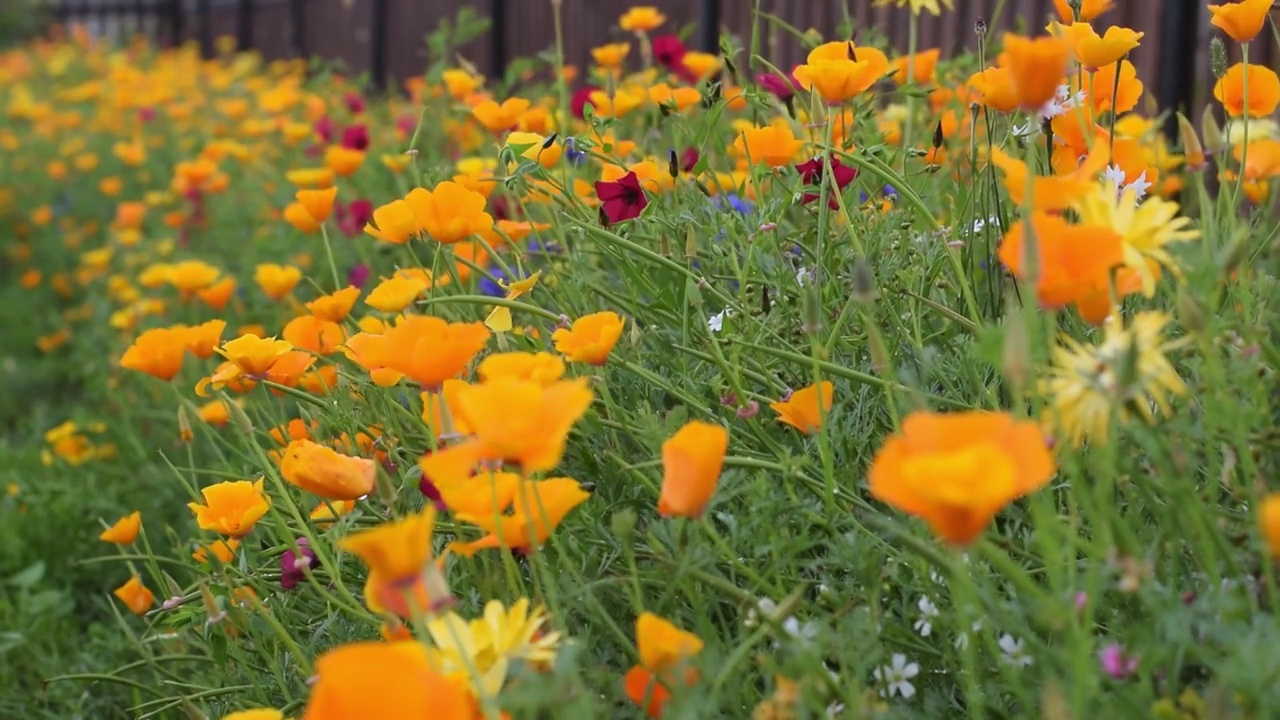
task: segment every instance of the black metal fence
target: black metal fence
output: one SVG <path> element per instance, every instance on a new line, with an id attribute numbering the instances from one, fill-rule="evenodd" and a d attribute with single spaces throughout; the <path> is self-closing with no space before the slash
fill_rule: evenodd
<path id="1" fill-rule="evenodd" d="M 552 41 L 550 0 L 50 0 L 54 18 L 62 23 L 84 23 L 97 33 L 122 37 L 141 31 L 164 45 L 197 40 L 207 56 L 213 54 L 215 36 L 231 35 L 239 49 L 257 49 L 269 58 L 317 56 L 341 60 L 353 73 L 367 72 L 376 86 L 417 74 L 425 64 L 422 37 L 440 21 L 467 5 L 491 21 L 490 32 L 467 47 L 467 57 L 487 73 L 500 73 L 511 59 L 544 50 Z M 1212 79 L 1208 71 L 1208 27 L 1203 0 L 1137 0 L 1121 4 L 1101 20 L 1143 30 L 1147 36 L 1133 59 L 1162 107 L 1188 109 L 1207 100 Z M 975 21 L 992 21 L 992 33 L 1024 23 L 1034 31 L 1052 11 L 1051 0 L 957 0 L 955 9 L 937 18 L 921 17 L 920 47 L 971 48 Z M 840 19 L 853 18 L 856 27 L 875 27 L 905 48 L 906 13 L 892 8 L 874 7 L 871 0 L 761 0 L 762 9 L 803 30 L 813 27 L 831 37 Z M 667 28 L 694 27 L 693 44 L 713 52 L 722 28 L 749 37 L 752 0 L 644 0 L 661 8 L 670 17 Z M 567 32 L 566 53 L 569 63 L 588 63 L 590 47 L 618 38 L 616 18 L 637 0 L 561 0 Z M 795 38 L 777 32 L 767 47 L 771 58 L 780 66 L 800 61 L 805 51 Z M 1276 63 L 1280 58 L 1272 47 L 1253 62 Z"/>

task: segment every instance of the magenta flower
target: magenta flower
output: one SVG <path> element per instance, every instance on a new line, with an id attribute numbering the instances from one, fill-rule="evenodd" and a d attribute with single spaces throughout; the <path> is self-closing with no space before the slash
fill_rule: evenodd
<path id="1" fill-rule="evenodd" d="M 341 145 L 346 148 L 362 151 L 366 151 L 369 147 L 370 141 L 366 126 L 360 124 L 350 126 L 344 130 L 341 141 Z"/>
<path id="2" fill-rule="evenodd" d="M 361 263 L 352 267 L 348 274 L 348 284 L 358 288 L 362 288 L 368 280 L 371 274 L 371 271 L 368 265 Z"/>
<path id="3" fill-rule="evenodd" d="M 677 71 L 682 68 L 682 61 L 687 51 L 682 41 L 675 35 L 665 35 L 652 38 L 651 44 L 654 60 L 668 70 Z"/>
<path id="4" fill-rule="evenodd" d="M 601 213 L 606 225 L 611 225 L 638 217 L 647 205 L 647 199 L 635 172 L 629 172 L 615 182 L 596 182 L 595 186 L 597 194 L 602 203 Z"/>
<path id="5" fill-rule="evenodd" d="M 798 83 L 791 77 L 784 77 L 778 73 L 770 72 L 757 75 L 756 82 L 763 88 L 780 99 L 785 101 L 793 97 Z"/>
<path id="6" fill-rule="evenodd" d="M 1121 645 L 1113 643 L 1104 647 L 1099 653 L 1099 660 L 1102 671 L 1112 678 L 1118 680 L 1127 679 L 1136 673 L 1139 663 L 1139 658 L 1135 656 L 1128 656 Z"/>
<path id="7" fill-rule="evenodd" d="M 354 93 L 347 93 L 344 99 L 348 111 L 355 115 L 364 112 L 366 105 L 364 98 L 358 94 Z"/>
<path id="8" fill-rule="evenodd" d="M 309 541 L 305 538 L 300 538 L 296 541 L 298 549 L 288 548 L 281 557 L 281 574 L 280 581 L 283 588 L 287 590 L 291 590 L 304 579 L 306 569 L 318 567 L 317 556 L 309 547 Z"/>
<path id="9" fill-rule="evenodd" d="M 590 95 L 601 88 L 593 86 L 586 86 L 579 89 L 573 93 L 570 103 L 571 109 L 575 117 L 582 119 L 585 117 L 584 111 L 586 105 L 590 103 Z"/>

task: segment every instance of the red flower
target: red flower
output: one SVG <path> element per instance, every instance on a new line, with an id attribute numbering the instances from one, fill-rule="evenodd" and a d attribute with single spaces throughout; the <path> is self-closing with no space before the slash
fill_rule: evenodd
<path id="1" fill-rule="evenodd" d="M 677 35 L 663 35 L 665 36 L 654 37 L 651 42 L 654 59 L 668 70 L 677 71 L 682 68 L 682 60 L 687 50 Z"/>
<path id="2" fill-rule="evenodd" d="M 785 77 L 778 73 L 768 71 L 757 76 L 756 80 L 757 84 L 781 100 L 787 100 L 793 97 L 798 84 L 793 77 Z"/>
<path id="3" fill-rule="evenodd" d="M 406 114 L 399 117 L 397 121 L 397 129 L 407 135 L 411 135 L 417 129 L 418 121 L 418 117 L 413 114 Z"/>
<path id="4" fill-rule="evenodd" d="M 354 237 L 362 234 L 364 226 L 372 219 L 373 203 L 368 199 L 358 199 L 345 206 L 340 200 L 335 203 L 334 210 L 335 218 L 340 229 L 346 237 Z"/>
<path id="5" fill-rule="evenodd" d="M 615 182 L 596 182 L 595 186 L 597 194 L 602 203 L 602 214 L 606 226 L 638 217 L 647 205 L 647 199 L 635 172 L 630 172 Z"/>
<path id="6" fill-rule="evenodd" d="M 574 92 L 571 101 L 571 109 L 575 117 L 582 119 L 584 118 L 584 107 L 590 103 L 590 95 L 601 88 L 594 86 L 586 86 Z"/>
<path id="7" fill-rule="evenodd" d="M 805 185 L 821 187 L 826 171 L 825 159 L 818 157 L 796 166 Z M 837 186 L 837 191 L 841 190 L 856 179 L 858 173 L 857 169 L 842 165 L 838 158 L 832 158 L 831 163 L 832 174 Z M 819 199 L 819 193 L 805 193 L 803 197 L 803 204 L 809 204 Z M 834 191 L 828 199 L 829 208 L 838 210 L 839 204 Z"/>
<path id="8" fill-rule="evenodd" d="M 354 93 L 347 93 L 344 99 L 348 111 L 354 114 L 359 114 L 365 111 L 366 102 L 361 95 Z"/>
<path id="9" fill-rule="evenodd" d="M 700 153 L 696 147 L 689 147 L 680 155 L 680 164 L 681 170 L 687 173 L 693 172 L 700 158 Z"/>
<path id="10" fill-rule="evenodd" d="M 314 125 L 314 130 L 322 142 L 327 144 L 331 141 L 338 127 L 329 116 L 325 115 L 320 118 Z"/>
<path id="11" fill-rule="evenodd" d="M 344 130 L 342 138 L 341 145 L 346 148 L 362 151 L 366 151 L 368 149 L 370 142 L 367 128 L 363 125 L 353 125 Z"/>

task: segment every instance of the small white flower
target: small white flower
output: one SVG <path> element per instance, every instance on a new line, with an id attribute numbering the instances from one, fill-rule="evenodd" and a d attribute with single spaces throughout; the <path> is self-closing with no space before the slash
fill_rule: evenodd
<path id="1" fill-rule="evenodd" d="M 728 311 L 727 309 L 711 316 L 708 320 L 708 326 L 710 331 L 716 333 L 720 332 L 723 327 L 723 323 Z"/>
<path id="2" fill-rule="evenodd" d="M 969 640 L 969 634 L 961 631 L 957 636 L 953 644 L 955 648 L 962 651 L 968 648 Z M 971 629 L 974 634 L 980 631 L 982 626 L 982 621 L 979 620 L 972 623 Z"/>
<path id="3" fill-rule="evenodd" d="M 932 630 L 932 620 L 940 615 L 937 608 L 927 596 L 923 596 L 919 599 L 918 606 L 920 614 L 920 618 L 914 623 L 913 628 L 923 637 L 930 637 Z"/>
<path id="4" fill-rule="evenodd" d="M 1025 667 L 1030 665 L 1034 662 L 1032 658 L 1025 653 L 1022 640 L 1013 638 L 1010 634 L 1004 634 L 998 639 L 998 644 L 1004 654 L 1004 660 L 1013 665 L 1019 667 Z"/>
<path id="5" fill-rule="evenodd" d="M 1144 199 L 1152 184 L 1147 179 L 1145 170 L 1133 183 L 1126 183 L 1126 174 L 1122 168 L 1114 164 L 1108 166 L 1103 174 L 1104 180 L 1114 187 L 1118 197 L 1130 190 L 1134 190 L 1136 202 Z"/>
<path id="6" fill-rule="evenodd" d="M 934 568 L 930 568 L 929 572 L 929 576 L 932 582 L 936 584 L 945 584 L 945 578 Z"/>
<path id="7" fill-rule="evenodd" d="M 804 287 L 812 277 L 810 270 L 802 267 L 797 271 L 796 278 L 796 282 L 800 287 Z"/>
<path id="8" fill-rule="evenodd" d="M 873 670 L 873 677 L 884 686 L 880 690 L 881 697 L 892 698 L 896 693 L 909 700 L 915 693 L 915 689 L 910 680 L 919 674 L 919 667 L 917 663 L 908 663 L 904 654 L 894 654 L 891 659 L 891 664 Z"/>
<path id="9" fill-rule="evenodd" d="M 803 641 L 809 641 L 814 639 L 817 635 L 819 630 L 816 624 L 812 622 L 806 622 L 802 624 L 794 617 L 787 617 L 781 624 L 783 631 L 793 639 Z"/>
<path id="10" fill-rule="evenodd" d="M 835 718 L 841 716 L 845 709 L 845 705 L 837 701 L 830 704 L 826 709 L 826 716 L 829 718 Z"/>

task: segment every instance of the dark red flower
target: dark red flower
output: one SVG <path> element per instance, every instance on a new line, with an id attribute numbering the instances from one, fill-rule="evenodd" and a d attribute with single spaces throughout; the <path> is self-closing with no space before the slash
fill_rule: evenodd
<path id="1" fill-rule="evenodd" d="M 363 97 L 355 93 L 347 93 L 344 99 L 347 109 L 353 114 L 357 114 L 362 113 L 365 109 L 365 101 Z"/>
<path id="2" fill-rule="evenodd" d="M 857 169 L 842 165 L 838 158 L 831 158 L 831 171 L 837 187 L 828 199 L 829 208 L 838 209 L 839 204 L 835 194 L 854 181 L 858 174 Z M 804 185 L 821 187 L 826 171 L 826 158 L 817 157 L 796 166 Z M 809 204 L 819 199 L 819 194 L 806 192 L 803 197 L 803 204 Z"/>
<path id="3" fill-rule="evenodd" d="M 518 218 L 521 214 L 521 210 L 520 205 L 509 196 L 503 193 L 492 193 L 489 198 L 489 205 L 491 213 L 495 220 L 510 220 Z"/>
<path id="4" fill-rule="evenodd" d="M 322 142 L 327 144 L 331 142 L 337 130 L 337 125 L 329 116 L 325 115 L 320 118 L 314 125 L 314 130 Z"/>
<path id="5" fill-rule="evenodd" d="M 366 199 L 357 199 L 348 204 L 344 204 L 340 201 L 335 202 L 334 209 L 334 215 L 340 230 L 348 237 L 354 237 L 362 234 L 364 226 L 371 220 L 374 207 L 372 202 Z"/>
<path id="6" fill-rule="evenodd" d="M 693 172 L 700 158 L 700 154 L 697 148 L 693 147 L 689 147 L 680 155 L 680 166 L 682 170 L 687 173 Z"/>
<path id="7" fill-rule="evenodd" d="M 664 35 L 652 38 L 652 48 L 654 59 L 661 65 L 669 70 L 676 70 L 682 67 L 682 60 L 687 51 L 682 41 L 675 35 Z"/>
<path id="8" fill-rule="evenodd" d="M 156 117 L 156 112 L 154 108 L 148 107 L 143 107 L 138 109 L 138 117 L 141 122 L 147 123 L 153 121 Z"/>
<path id="9" fill-rule="evenodd" d="M 363 152 L 367 150 L 370 142 L 368 132 L 366 126 L 361 124 L 351 126 L 345 129 L 343 133 L 341 143 L 343 147 L 350 149 L 358 150 Z"/>
<path id="10" fill-rule="evenodd" d="M 309 548 L 309 541 L 305 537 L 296 539 L 297 550 L 290 548 L 282 554 L 280 564 L 281 570 L 280 583 L 285 590 L 292 590 L 303 580 L 307 569 L 318 567 L 317 557 L 314 551 Z"/>
<path id="11" fill-rule="evenodd" d="M 756 81 L 758 85 L 777 97 L 782 100 L 786 100 L 794 96 L 796 88 L 798 84 L 793 77 L 784 77 L 778 73 L 772 72 L 767 72 L 757 76 Z"/>
<path id="12" fill-rule="evenodd" d="M 647 199 L 635 172 L 629 172 L 615 182 L 595 182 L 596 193 L 602 203 L 602 216 L 609 225 L 638 217 L 647 205 Z"/>
<path id="13" fill-rule="evenodd" d="M 593 86 L 586 86 L 574 92 L 571 99 L 570 105 L 574 116 L 580 119 L 584 118 L 584 109 L 586 105 L 590 103 L 590 95 L 601 88 Z"/>

